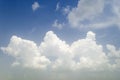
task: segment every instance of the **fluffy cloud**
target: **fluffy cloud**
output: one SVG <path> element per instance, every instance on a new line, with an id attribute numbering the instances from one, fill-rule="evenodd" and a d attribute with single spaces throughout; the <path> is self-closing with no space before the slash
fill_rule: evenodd
<path id="1" fill-rule="evenodd" d="M 40 68 L 46 68 L 50 63 L 49 59 L 48 59 L 44 56 L 41 55 L 36 44 L 32 41 L 23 39 L 16 36 L 12 36 L 12 37 L 9 44 L 8 43 L 8 47 L 4 48 L 2 47 L 1 49 L 6 53 L 11 56 L 15 58 L 15 62 L 12 64 L 13 66 L 17 65 L 21 65 L 25 67 Z"/>
<path id="2" fill-rule="evenodd" d="M 84 39 L 79 40 L 74 42 L 73 43 L 71 46 L 72 53 L 74 53 L 75 58 L 78 58 L 79 60 L 77 63 L 77 67 L 80 68 L 91 68 L 95 70 L 95 69 L 99 67 L 103 68 L 103 67 L 107 66 L 107 60 L 108 62 L 106 54 L 103 52 L 103 48 L 102 45 L 100 45 L 96 44 L 95 38 L 95 34 L 94 33 L 90 31 L 89 33 L 88 31 L 86 38 Z"/>
<path id="3" fill-rule="evenodd" d="M 113 65 L 111 65 L 112 68 L 120 68 L 120 49 L 117 50 L 115 46 L 109 44 L 106 46 L 109 52 L 108 52 L 109 59 L 111 64 L 112 63 Z M 114 63 L 114 64 L 113 63 Z"/>
<path id="4" fill-rule="evenodd" d="M 64 68 L 62 67 L 66 68 L 64 67 L 68 68 L 72 66 L 71 61 L 72 63 L 72 57 L 73 57 L 71 52 L 70 47 L 67 43 L 66 45 L 66 42 L 61 40 L 51 31 L 49 33 L 48 31 L 44 39 L 45 40 L 41 43 L 40 47 L 40 51 L 42 51 L 42 53 L 50 59 L 51 59 L 52 63 L 52 68 L 59 68 L 57 67 Z"/>
<path id="5" fill-rule="evenodd" d="M 3 51 L 4 52 L 11 56 L 15 58 L 15 62 L 13 63 L 14 67 L 16 65 L 20 65 L 26 67 L 36 68 L 43 69 L 48 68 L 61 70 L 62 69 L 69 70 L 67 69 L 74 70 L 83 70 L 81 69 L 95 70 L 114 69 L 115 69 L 119 68 L 120 64 L 120 50 L 116 50 L 115 46 L 108 44 L 106 47 L 108 51 L 107 53 L 103 51 L 103 46 L 96 43 L 96 36 L 94 32 L 89 31 L 84 39 L 80 39 L 76 41 L 75 41 L 70 45 L 68 44 L 64 41 L 60 39 L 57 36 L 54 32 L 50 31 L 48 31 L 45 36 L 43 40 L 40 44 L 40 46 L 38 46 L 32 41 L 23 39 L 16 36 L 13 36 L 10 41 L 10 42 L 7 47 L 3 47 L 1 48 Z"/>
<path id="6" fill-rule="evenodd" d="M 110 27 L 114 25 L 118 26 L 119 28 L 120 23 L 119 25 L 120 17 L 120 7 L 119 9 L 120 1 L 118 0 L 79 0 L 79 3 L 78 1 L 77 7 L 72 8 L 72 9 L 69 13 L 67 17 L 69 24 L 71 24 L 72 27 L 78 28 L 82 27 L 87 28 L 101 28 Z"/>
<path id="7" fill-rule="evenodd" d="M 40 6 L 38 2 L 34 2 L 32 5 L 32 10 L 35 11 L 39 8 L 40 8 Z"/>

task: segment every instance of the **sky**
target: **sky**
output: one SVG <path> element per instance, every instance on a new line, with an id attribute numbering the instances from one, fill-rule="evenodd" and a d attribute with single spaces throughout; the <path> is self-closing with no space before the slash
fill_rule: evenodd
<path id="1" fill-rule="evenodd" d="M 120 36 L 119 38 L 120 32 L 120 0 L 50 0 L 52 1 L 44 0 L 0 0 L 0 80 L 58 80 L 119 80 L 120 78 L 119 73 L 120 75 Z"/>

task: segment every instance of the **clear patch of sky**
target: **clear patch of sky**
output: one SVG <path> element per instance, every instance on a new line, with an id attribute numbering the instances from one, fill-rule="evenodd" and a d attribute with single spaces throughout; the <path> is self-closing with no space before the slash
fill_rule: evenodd
<path id="1" fill-rule="evenodd" d="M 11 0 L 0 0 L 0 42 L 1 40 L 0 44 L 4 44 L 8 43 L 8 41 L 12 35 L 17 35 L 24 38 L 25 37 L 29 39 L 29 36 L 33 38 L 38 35 L 41 36 L 42 33 L 46 33 L 49 30 L 51 30 L 52 25 L 55 19 L 60 19 L 58 20 L 62 21 L 60 20 L 65 21 L 65 20 L 64 16 L 55 11 L 56 7 L 56 5 L 59 1 L 60 5 L 60 8 L 67 7 L 65 6 L 70 5 L 72 7 L 77 5 L 78 0 L 71 1 L 67 0 L 57 0 L 51 1 L 45 0 Z M 36 1 L 39 3 L 40 7 L 39 9 L 34 12 L 33 10 L 32 12 L 32 4 Z M 34 29 L 35 29 L 32 33 L 30 32 Z M 32 34 L 29 34 L 30 33 Z"/>

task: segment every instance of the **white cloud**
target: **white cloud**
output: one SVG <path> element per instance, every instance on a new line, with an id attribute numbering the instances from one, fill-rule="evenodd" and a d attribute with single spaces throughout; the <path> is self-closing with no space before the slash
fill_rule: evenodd
<path id="1" fill-rule="evenodd" d="M 56 10 L 57 12 L 60 8 L 60 3 L 58 2 L 56 6 Z"/>
<path id="2" fill-rule="evenodd" d="M 116 63 L 113 65 L 111 65 L 111 67 L 116 68 L 120 68 L 120 48 L 117 50 L 115 46 L 109 44 L 106 46 L 109 52 L 108 51 L 108 55 L 112 64 L 112 62 Z"/>
<path id="3" fill-rule="evenodd" d="M 59 20 L 55 20 L 53 24 L 51 25 L 54 27 L 60 29 L 62 29 L 64 25 L 64 23 L 62 23 L 62 24 L 57 21 Z"/>
<path id="4" fill-rule="evenodd" d="M 10 42 L 7 47 L 3 47 L 1 48 L 3 51 L 4 52 L 11 56 L 15 58 L 15 62 L 12 64 L 13 66 L 20 65 L 26 67 L 43 69 L 48 68 L 60 70 L 63 69 L 68 70 L 66 69 L 73 70 L 83 70 L 81 69 L 95 70 L 114 69 L 115 69 L 119 68 L 120 64 L 120 50 L 116 50 L 115 46 L 111 45 L 108 44 L 106 48 L 107 48 L 108 52 L 107 53 L 103 51 L 103 46 L 99 44 L 96 43 L 96 34 L 91 31 L 88 32 L 86 36 L 86 38 L 75 41 L 70 45 L 68 44 L 64 41 L 60 39 L 57 36 L 54 32 L 50 31 L 48 31 L 45 36 L 43 40 L 40 44 L 40 46 L 38 46 L 32 41 L 23 39 L 16 36 L 13 36 L 10 41 Z M 112 57 L 114 57 L 114 62 L 111 64 Z"/>
<path id="5" fill-rule="evenodd" d="M 71 25 L 76 26 L 78 26 L 80 22 L 86 19 L 91 19 L 95 17 L 95 16 L 99 14 L 103 11 L 104 3 L 103 1 L 105 0 L 80 0 L 78 3 L 77 7 L 72 9 L 73 10 L 69 13 L 68 18 L 69 21 Z"/>
<path id="6" fill-rule="evenodd" d="M 72 53 L 74 53 L 74 56 L 78 58 L 79 60 L 77 63 L 77 68 L 90 68 L 94 70 L 96 70 L 99 66 L 99 69 L 106 68 L 104 67 L 108 65 L 107 60 L 108 62 L 107 57 L 105 52 L 103 52 L 103 48 L 102 45 L 98 45 L 95 40 L 95 35 L 94 33 L 90 31 L 91 32 L 88 32 L 86 37 L 85 39 L 81 39 L 77 41 L 73 42 L 73 44 L 71 46 Z"/>
<path id="7" fill-rule="evenodd" d="M 116 50 L 116 47 L 112 45 L 108 44 L 110 45 L 107 45 L 107 49 L 110 51 L 109 56 L 111 57 L 115 57 L 120 58 L 120 49 L 118 50 Z"/>
<path id="8" fill-rule="evenodd" d="M 69 23 L 72 26 L 70 27 L 79 28 L 83 27 L 86 28 L 103 28 L 110 27 L 114 25 L 118 26 L 119 28 L 120 24 L 119 25 L 120 17 L 120 8 L 119 10 L 120 1 L 118 0 L 79 0 L 79 3 L 78 1 L 77 7 L 72 8 L 72 9 L 68 14 L 67 18 Z"/>
<path id="9" fill-rule="evenodd" d="M 32 10 L 35 11 L 39 8 L 40 8 L 40 6 L 38 2 L 34 2 L 32 5 Z"/>
<path id="10" fill-rule="evenodd" d="M 8 47 L 4 48 L 4 47 L 1 48 L 4 52 L 13 57 L 16 59 L 15 62 L 14 61 L 12 65 L 14 66 L 19 65 L 21 65 L 25 67 L 41 68 L 46 68 L 50 63 L 49 59 L 48 59 L 44 56 L 41 55 L 36 44 L 32 41 L 23 39 L 19 37 L 15 36 L 12 36 L 12 37 L 9 44 L 8 43 Z"/>
<path id="11" fill-rule="evenodd" d="M 72 57 L 73 57 L 70 51 L 70 47 L 67 43 L 66 45 L 66 42 L 59 39 L 56 35 L 57 34 L 55 34 L 51 31 L 47 32 L 47 33 L 45 37 L 43 42 L 41 43 L 40 48 L 41 53 L 42 53 L 50 59 L 51 59 L 52 63 L 52 66 L 50 67 L 55 68 L 61 67 L 59 68 L 65 68 L 66 67 L 67 68 L 71 66 L 72 64 L 71 65 Z"/>

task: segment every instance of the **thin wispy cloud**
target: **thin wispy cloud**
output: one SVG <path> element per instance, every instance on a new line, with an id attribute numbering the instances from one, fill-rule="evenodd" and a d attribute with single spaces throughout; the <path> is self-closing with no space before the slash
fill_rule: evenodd
<path id="1" fill-rule="evenodd" d="M 56 19 L 52 25 L 52 26 L 56 28 L 61 29 L 64 27 L 64 23 L 60 24 L 62 23 L 59 23 L 57 19 Z"/>
<path id="2" fill-rule="evenodd" d="M 65 8 L 64 7 L 62 11 L 64 15 L 67 15 L 70 11 L 70 6 L 67 5 Z"/>
<path id="3" fill-rule="evenodd" d="M 120 1 L 118 0 L 110 0 L 112 1 L 108 0 L 89 0 L 91 1 L 87 0 L 79 0 L 78 5 L 77 3 L 77 7 L 74 7 L 69 13 L 67 17 L 68 21 L 71 26 L 71 27 L 78 28 L 92 28 L 99 29 L 114 26 L 112 25 L 116 25 L 118 27 L 120 26 L 119 23 L 120 19 L 119 15 L 120 17 L 119 13 L 120 13 L 119 9 L 119 5 Z"/>
<path id="4" fill-rule="evenodd" d="M 60 3 L 58 2 L 56 6 L 56 10 L 57 12 L 60 8 Z"/>
<path id="5" fill-rule="evenodd" d="M 38 2 L 34 2 L 32 5 L 32 10 L 35 11 L 40 8 L 40 6 Z"/>

